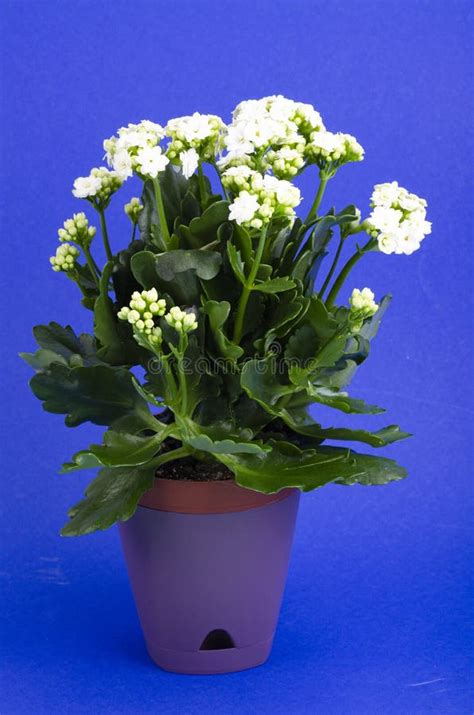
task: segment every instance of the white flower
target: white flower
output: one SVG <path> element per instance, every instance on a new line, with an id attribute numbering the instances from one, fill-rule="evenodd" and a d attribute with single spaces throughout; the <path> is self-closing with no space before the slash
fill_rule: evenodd
<path id="1" fill-rule="evenodd" d="M 398 229 L 400 222 L 403 217 L 403 213 L 399 210 L 383 206 L 376 206 L 370 215 L 369 219 L 371 226 L 372 226 L 379 231 L 384 232 L 396 231 Z"/>
<path id="2" fill-rule="evenodd" d="M 349 299 L 350 307 L 350 317 L 352 328 L 354 332 L 359 332 L 363 325 L 364 320 L 371 317 L 375 314 L 379 307 L 375 300 L 375 296 L 372 290 L 366 287 L 362 290 L 354 289 Z"/>
<path id="3" fill-rule="evenodd" d="M 352 292 L 351 296 L 349 300 L 351 307 L 352 308 L 357 311 L 363 310 L 374 314 L 378 308 L 378 306 L 375 302 L 375 296 L 372 290 L 366 287 L 361 290 L 355 288 Z"/>
<path id="4" fill-rule="evenodd" d="M 285 146 L 275 151 L 271 150 L 265 155 L 265 161 L 271 169 L 275 176 L 281 179 L 290 179 L 297 175 L 298 171 L 302 168 L 305 162 L 303 154 L 304 148 L 304 144 L 300 144 L 297 148 Z"/>
<path id="5" fill-rule="evenodd" d="M 72 192 L 76 198 L 88 198 L 96 195 L 102 185 L 100 178 L 91 175 L 86 177 L 79 177 L 75 179 Z"/>
<path id="6" fill-rule="evenodd" d="M 125 180 L 133 175 L 132 159 L 128 151 L 124 148 L 118 150 L 113 156 L 111 160 L 111 164 L 113 168 L 122 179 Z"/>
<path id="7" fill-rule="evenodd" d="M 254 145 L 251 139 L 253 136 L 252 125 L 247 124 L 242 122 L 228 127 L 225 139 L 225 144 L 229 154 L 227 158 L 229 160 L 250 154 L 254 151 Z"/>
<path id="8" fill-rule="evenodd" d="M 184 311 L 177 306 L 173 306 L 165 316 L 166 322 L 178 332 L 181 333 L 187 333 L 197 329 L 198 323 L 194 312 L 188 312 Z"/>
<path id="9" fill-rule="evenodd" d="M 119 319 L 126 321 L 133 326 L 134 338 L 140 346 L 150 349 L 159 348 L 162 341 L 162 332 L 160 327 L 155 325 L 154 318 L 163 316 L 166 311 L 166 300 L 158 298 L 157 289 L 153 288 L 149 290 L 134 291 L 128 306 L 123 306 L 117 315 Z"/>
<path id="10" fill-rule="evenodd" d="M 225 125 L 220 117 L 216 115 L 202 114 L 196 112 L 192 115 L 171 119 L 166 126 L 166 133 L 172 140 L 167 149 L 167 154 L 171 161 L 183 165 L 183 171 L 188 177 L 192 175 L 197 167 L 196 161 L 215 161 L 221 142 L 221 133 Z M 187 157 L 182 155 L 191 150 L 195 150 Z"/>
<path id="11" fill-rule="evenodd" d="M 196 112 L 192 115 L 175 118 L 170 120 L 165 129 L 166 133 L 170 135 L 174 138 L 182 139 L 192 145 L 195 142 L 199 142 L 210 137 L 215 136 L 223 125 L 222 119 L 215 115 L 207 115 Z"/>
<path id="12" fill-rule="evenodd" d="M 129 202 L 125 204 L 124 209 L 125 213 L 131 220 L 133 224 L 137 224 L 139 215 L 144 207 L 141 203 L 139 197 L 132 197 Z"/>
<path id="13" fill-rule="evenodd" d="M 274 191 L 276 192 L 276 201 L 283 206 L 293 208 L 300 204 L 301 198 L 300 190 L 290 182 L 286 180 L 282 180 L 267 176 L 265 179 L 265 184 Z M 268 179 L 276 179 L 270 183 Z"/>
<path id="14" fill-rule="evenodd" d="M 387 254 L 395 253 L 409 255 L 418 250 L 425 236 L 431 232 L 431 223 L 426 220 L 426 201 L 414 194 L 410 193 L 396 182 L 375 185 L 371 199 L 372 211 L 366 222 L 369 233 L 377 239 L 380 251 Z"/>
<path id="15" fill-rule="evenodd" d="M 182 171 L 185 177 L 188 178 L 193 175 L 197 168 L 199 163 L 199 155 L 195 149 L 192 148 L 182 152 L 179 156 L 180 162 L 181 160 Z"/>
<path id="16" fill-rule="evenodd" d="M 141 148 L 136 155 L 136 167 L 140 174 L 153 179 L 157 177 L 165 169 L 170 160 L 162 153 L 160 146 Z"/>
<path id="17" fill-rule="evenodd" d="M 73 195 L 78 198 L 95 199 L 94 203 L 98 203 L 105 208 L 109 201 L 112 194 L 120 188 L 123 182 L 122 178 L 115 171 L 111 171 L 105 167 L 92 168 L 89 176 L 85 177 L 78 177 L 74 182 Z"/>
<path id="18" fill-rule="evenodd" d="M 390 207 L 398 201 L 399 193 L 398 182 L 390 182 L 392 183 L 376 184 L 371 199 L 372 206 L 377 206 Z"/>
<path id="19" fill-rule="evenodd" d="M 334 133 L 324 130 L 311 132 L 310 141 L 305 148 L 305 152 L 309 160 L 314 161 L 322 168 L 327 168 L 327 165 L 335 165 L 336 170 L 340 165 L 350 162 L 359 161 L 363 159 L 364 151 L 362 147 L 352 135 L 341 133 Z"/>
<path id="20" fill-rule="evenodd" d="M 63 242 L 69 241 L 81 246 L 89 246 L 96 233 L 96 227 L 90 226 L 85 213 L 80 212 L 72 215 L 73 217 L 64 221 L 63 226 L 58 231 L 58 236 L 60 241 Z"/>
<path id="21" fill-rule="evenodd" d="M 311 142 L 314 147 L 321 149 L 329 153 L 336 151 L 342 151 L 344 144 L 343 139 L 341 134 L 337 134 L 327 131 L 317 131 L 311 138 Z"/>
<path id="22" fill-rule="evenodd" d="M 259 203 L 256 197 L 247 191 L 242 191 L 235 199 L 233 203 L 230 206 L 229 219 L 234 220 L 240 225 L 244 223 L 249 223 L 254 217 L 259 207 Z"/>
<path id="23" fill-rule="evenodd" d="M 396 252 L 397 248 L 399 244 L 399 238 L 397 233 L 381 233 L 378 237 L 378 246 L 380 251 L 388 255 Z"/>
<path id="24" fill-rule="evenodd" d="M 55 256 L 50 257 L 50 261 L 53 271 L 58 272 L 60 271 L 69 272 L 75 271 L 77 257 L 79 256 L 79 250 L 74 246 L 68 243 L 63 243 L 57 248 Z"/>
<path id="25" fill-rule="evenodd" d="M 274 216 L 284 216 L 291 221 L 294 216 L 293 208 L 301 202 L 300 190 L 288 181 L 279 179 L 274 176 L 262 174 L 245 166 L 229 168 L 222 176 L 223 185 L 236 197 L 230 207 L 229 220 L 235 220 L 239 224 L 247 224 L 252 228 L 259 229 L 265 224 L 269 223 Z"/>

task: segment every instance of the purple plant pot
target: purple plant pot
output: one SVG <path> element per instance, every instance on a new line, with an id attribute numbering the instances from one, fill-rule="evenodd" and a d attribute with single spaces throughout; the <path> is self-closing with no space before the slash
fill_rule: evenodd
<path id="1" fill-rule="evenodd" d="M 168 671 L 192 674 L 215 674 L 247 669 L 263 663 L 269 655 L 281 605 L 299 500 L 299 491 L 294 489 L 268 496 L 240 488 L 232 482 L 183 482 L 159 479 L 142 500 L 135 514 L 129 521 L 120 524 L 120 533 L 134 596 L 149 654 L 156 664 Z"/>

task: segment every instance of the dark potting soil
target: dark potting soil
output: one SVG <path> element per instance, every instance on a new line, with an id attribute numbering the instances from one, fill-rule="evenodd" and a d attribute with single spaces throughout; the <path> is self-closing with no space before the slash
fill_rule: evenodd
<path id="1" fill-rule="evenodd" d="M 155 477 L 165 479 L 191 481 L 222 481 L 234 479 L 233 473 L 223 464 L 213 460 L 203 461 L 191 456 L 168 462 L 157 469 Z M 275 437 L 295 443 L 297 435 L 293 432 L 280 420 L 275 420 L 262 430 L 262 437 L 267 438 Z M 179 441 L 169 438 L 162 443 L 162 452 L 168 452 L 181 446 Z M 159 414 L 160 421 L 167 423 L 171 420 L 172 415 L 166 412 Z"/>

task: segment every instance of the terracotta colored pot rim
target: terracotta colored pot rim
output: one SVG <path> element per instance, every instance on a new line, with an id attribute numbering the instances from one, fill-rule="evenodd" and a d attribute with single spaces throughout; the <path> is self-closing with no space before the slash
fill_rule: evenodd
<path id="1" fill-rule="evenodd" d="M 216 514 L 243 511 L 266 506 L 272 503 L 280 501 L 288 497 L 295 490 L 286 489 L 274 494 L 264 494 L 238 486 L 233 480 L 217 481 L 199 481 L 173 480 L 157 478 L 152 488 L 143 495 L 139 502 L 140 506 L 160 511 L 193 514 Z"/>

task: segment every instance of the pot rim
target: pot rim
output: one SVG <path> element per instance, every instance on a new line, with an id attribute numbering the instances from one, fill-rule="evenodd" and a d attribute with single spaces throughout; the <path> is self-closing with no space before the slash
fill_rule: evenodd
<path id="1" fill-rule="evenodd" d="M 243 511 L 256 508 L 260 508 L 285 499 L 296 490 L 292 488 L 285 489 L 273 494 L 266 494 L 238 486 L 233 479 L 223 480 L 203 481 L 180 480 L 161 478 L 155 478 L 152 488 L 143 494 L 139 502 L 140 506 L 155 510 L 187 514 L 218 514 Z"/>

